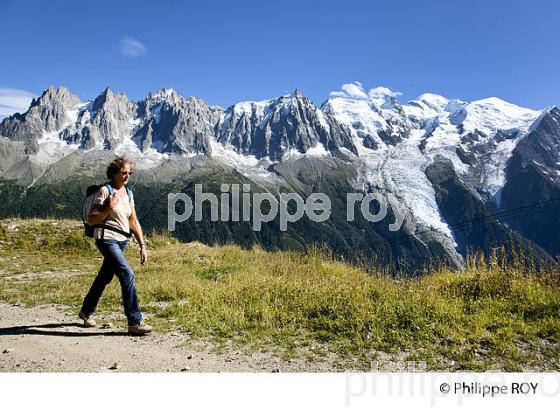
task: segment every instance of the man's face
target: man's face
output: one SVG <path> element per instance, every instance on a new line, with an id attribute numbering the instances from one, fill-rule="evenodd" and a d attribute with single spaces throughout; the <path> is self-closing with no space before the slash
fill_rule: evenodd
<path id="1" fill-rule="evenodd" d="M 116 180 L 124 185 L 126 185 L 129 181 L 130 177 L 132 174 L 131 167 L 129 164 L 125 164 L 116 175 Z"/>

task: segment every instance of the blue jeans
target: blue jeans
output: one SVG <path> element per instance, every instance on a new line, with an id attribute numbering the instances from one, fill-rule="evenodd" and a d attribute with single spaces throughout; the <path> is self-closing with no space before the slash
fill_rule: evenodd
<path id="1" fill-rule="evenodd" d="M 123 241 L 109 240 L 103 240 L 97 239 L 96 246 L 104 257 L 103 263 L 96 278 L 92 284 L 90 289 L 84 300 L 82 307 L 82 312 L 88 316 L 94 313 L 100 298 L 105 288 L 111 281 L 116 274 L 120 282 L 124 307 L 124 311 L 130 325 L 136 324 L 142 320 L 142 315 L 139 307 L 139 303 L 135 286 L 134 273 L 130 267 L 123 253 L 127 246 L 128 240 Z"/>

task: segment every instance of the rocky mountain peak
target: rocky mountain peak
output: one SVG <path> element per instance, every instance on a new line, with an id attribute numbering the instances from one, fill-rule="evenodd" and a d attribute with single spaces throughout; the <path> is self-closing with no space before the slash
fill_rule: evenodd
<path id="1" fill-rule="evenodd" d="M 532 163 L 552 179 L 560 182 L 560 151 L 556 148 L 560 146 L 560 110 L 554 106 L 542 112 L 544 113 L 535 121 L 527 135 L 518 143 L 513 153 L 512 160 L 509 165 L 518 158 L 520 163 Z"/>
<path id="2" fill-rule="evenodd" d="M 162 88 L 161 90 L 155 93 L 149 93 L 146 99 L 146 101 L 150 103 L 150 105 L 156 105 L 165 102 L 171 105 L 180 102 L 184 97 L 180 96 L 176 90 L 172 88 Z"/>
<path id="3" fill-rule="evenodd" d="M 100 95 L 95 98 L 87 111 L 80 112 L 77 119 L 78 123 L 64 134 L 64 138 L 68 141 L 77 142 L 84 148 L 90 149 L 96 147 L 108 149 L 114 149 L 125 141 L 126 138 L 130 136 L 136 109 L 136 105 L 128 99 L 127 95 L 120 93 L 115 93 L 107 86 Z"/>
<path id="4" fill-rule="evenodd" d="M 43 92 L 41 96 L 33 100 L 30 106 L 30 109 L 36 106 L 44 107 L 47 106 L 51 106 L 55 104 L 60 104 L 66 109 L 71 109 L 81 102 L 80 101 L 79 97 L 73 94 L 66 88 L 61 86 L 57 88 L 51 86 Z"/>
<path id="5" fill-rule="evenodd" d="M 126 94 L 120 93 L 115 93 L 107 86 L 100 95 L 96 97 L 92 104 L 91 109 L 94 113 L 100 110 L 109 110 L 113 109 L 117 106 L 129 106 L 130 109 L 132 104 L 129 100 Z"/>
<path id="6" fill-rule="evenodd" d="M 281 96 L 275 99 L 260 101 L 249 101 L 236 104 L 226 110 L 222 116 L 218 125 L 218 141 L 232 146 L 238 153 L 254 155 L 258 159 L 266 157 L 273 161 L 281 161 L 286 155 L 295 153 L 303 154 L 309 152 L 311 148 L 315 148 L 314 152 L 325 154 L 329 152 L 336 152 L 343 147 L 355 152 L 349 129 L 343 127 L 332 118 L 326 115 L 308 98 L 297 88 L 294 93 Z"/>
<path id="7" fill-rule="evenodd" d="M 144 124 L 138 129 L 133 138 L 137 145 L 145 152 L 151 148 L 161 153 L 198 154 L 211 154 L 210 139 L 215 138 L 214 128 L 219 119 L 221 110 L 211 109 L 205 101 L 197 97 L 182 98 L 174 89 L 165 88 L 156 93 L 150 93 L 147 98 L 139 103 L 138 114 Z"/>
<path id="8" fill-rule="evenodd" d="M 52 86 L 43 92 L 41 96 L 33 100 L 28 110 L 23 115 L 18 114 L 7 118 L 0 123 L 0 135 L 14 141 L 24 141 L 27 153 L 32 154 L 38 151 L 38 141 L 46 135 L 55 133 L 60 131 L 72 121 L 72 115 L 71 111 L 76 109 L 80 103 L 80 99 L 64 87 L 55 88 Z"/>

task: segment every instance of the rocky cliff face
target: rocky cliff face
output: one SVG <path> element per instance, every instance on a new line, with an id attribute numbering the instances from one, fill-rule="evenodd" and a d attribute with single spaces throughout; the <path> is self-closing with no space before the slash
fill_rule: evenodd
<path id="1" fill-rule="evenodd" d="M 531 130 L 515 148 L 507 166 L 506 173 L 507 181 L 500 193 L 500 209 L 515 210 L 510 214 L 504 215 L 503 220 L 510 226 L 545 249 L 553 255 L 560 255 L 560 220 L 558 216 L 560 209 L 560 110 L 553 108 L 544 113 L 535 123 Z"/>
<path id="2" fill-rule="evenodd" d="M 150 94 L 146 100 L 139 102 L 137 111 L 138 121 L 141 125 L 134 136 L 134 140 L 143 152 L 153 149 L 161 153 L 211 154 L 210 139 L 214 137 L 215 127 L 222 110 L 218 108 L 211 108 L 202 99 L 195 97 L 183 98 L 173 90 L 164 90 L 155 94 Z"/>
<path id="3" fill-rule="evenodd" d="M 4 119 L 0 124 L 0 135 L 14 141 L 21 141 L 25 142 L 28 153 L 35 153 L 38 149 L 38 143 L 46 134 L 55 132 L 61 130 L 72 121 L 72 111 L 76 109 L 80 102 L 78 97 L 70 93 L 68 89 L 61 87 L 57 89 L 50 87 L 38 98 L 33 100 L 29 109 L 25 114 L 17 114 L 11 117 Z"/>
<path id="4" fill-rule="evenodd" d="M 435 190 L 437 201 L 443 216 L 449 225 L 458 244 L 459 252 L 464 255 L 482 250 L 488 257 L 495 248 L 502 247 L 510 254 L 521 249 L 528 254 L 538 258 L 542 252 L 538 246 L 530 242 L 510 229 L 491 213 L 478 194 L 463 183 L 457 175 L 450 160 L 439 158 L 427 167 L 426 173 Z"/>
<path id="5" fill-rule="evenodd" d="M 211 108 L 202 100 L 196 97 L 184 98 L 172 90 L 163 90 L 139 102 L 131 102 L 125 94 L 115 93 L 107 87 L 93 102 L 83 103 L 66 89 L 62 87 L 56 90 L 50 87 L 40 98 L 33 102 L 28 112 L 5 119 L 0 125 L 0 134 L 11 141 L 23 141 L 27 143 L 30 154 L 39 152 L 41 144 L 48 141 L 58 144 L 57 150 L 64 156 L 74 144 L 84 150 L 99 149 L 115 151 L 137 148 L 141 152 L 152 150 L 162 153 L 211 154 L 209 139 L 214 137 L 215 127 L 222 110 L 218 108 Z M 54 151 L 52 146 L 45 151 Z"/>
<path id="6" fill-rule="evenodd" d="M 312 149 L 333 153 L 338 153 L 342 147 L 351 152 L 358 153 L 351 139 L 350 131 L 339 123 L 331 116 L 325 114 L 297 89 L 294 94 L 284 96 L 271 100 L 259 102 L 247 102 L 236 104 L 225 111 L 217 126 L 218 133 L 217 138 L 218 142 L 232 146 L 236 152 L 261 158 L 267 157 L 274 161 L 280 161 L 292 152 L 303 154 Z"/>
<path id="7" fill-rule="evenodd" d="M 111 89 L 107 88 L 90 104 L 82 104 L 81 108 L 74 117 L 72 122 L 65 128 L 60 133 L 62 139 L 72 144 L 79 144 L 80 148 L 85 149 L 90 149 L 97 148 L 111 150 L 122 144 L 126 137 L 130 135 L 132 125 L 135 111 L 135 104 L 129 101 L 126 95 L 123 94 L 113 93 Z"/>

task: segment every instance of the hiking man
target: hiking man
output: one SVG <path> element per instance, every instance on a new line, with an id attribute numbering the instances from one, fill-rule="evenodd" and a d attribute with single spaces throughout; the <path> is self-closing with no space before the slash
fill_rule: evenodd
<path id="1" fill-rule="evenodd" d="M 143 335 L 152 331 L 152 327 L 144 323 L 140 309 L 133 272 L 124 255 L 128 242 L 129 237 L 133 234 L 140 246 L 140 258 L 142 266 L 148 261 L 148 257 L 141 227 L 136 214 L 133 195 L 127 186 L 135 164 L 125 157 L 119 157 L 109 164 L 106 174 L 110 182 L 104 185 L 98 190 L 88 215 L 88 224 L 95 226 L 93 236 L 96 241 L 96 245 L 104 258 L 102 265 L 84 300 L 79 316 L 87 327 L 94 327 L 96 323 L 92 316 L 95 312 L 99 300 L 105 288 L 112 281 L 114 274 L 118 278 L 121 286 L 124 309 L 128 322 L 128 332 L 133 335 Z"/>

